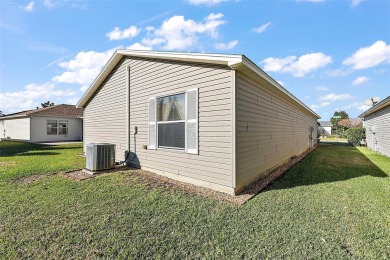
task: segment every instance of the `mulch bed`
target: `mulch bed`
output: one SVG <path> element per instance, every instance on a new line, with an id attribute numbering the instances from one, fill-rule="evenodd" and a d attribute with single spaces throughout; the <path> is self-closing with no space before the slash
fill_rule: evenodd
<path id="1" fill-rule="evenodd" d="M 63 172 L 59 174 L 62 175 L 62 176 L 68 179 L 76 181 L 81 181 L 93 178 L 100 175 L 113 172 L 128 170 L 132 169 L 131 167 L 123 166 L 116 166 L 114 169 L 103 171 L 92 174 L 86 172 L 82 169 L 77 170 L 73 171 Z"/>

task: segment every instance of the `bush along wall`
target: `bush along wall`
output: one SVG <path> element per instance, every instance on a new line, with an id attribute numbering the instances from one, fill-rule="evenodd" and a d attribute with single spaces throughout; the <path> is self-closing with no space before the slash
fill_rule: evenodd
<path id="1" fill-rule="evenodd" d="M 347 138 L 349 143 L 350 143 L 355 146 L 359 145 L 361 140 L 365 137 L 365 129 L 362 127 L 358 127 L 354 128 L 349 128 L 346 132 Z"/>

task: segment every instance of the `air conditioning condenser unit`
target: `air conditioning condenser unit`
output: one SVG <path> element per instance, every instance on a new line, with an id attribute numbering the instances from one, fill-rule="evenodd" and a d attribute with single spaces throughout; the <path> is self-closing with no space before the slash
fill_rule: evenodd
<path id="1" fill-rule="evenodd" d="M 114 144 L 102 143 L 90 143 L 92 144 L 87 144 L 86 151 L 86 169 L 90 171 L 98 171 L 112 169 L 115 167 L 115 146 Z"/>

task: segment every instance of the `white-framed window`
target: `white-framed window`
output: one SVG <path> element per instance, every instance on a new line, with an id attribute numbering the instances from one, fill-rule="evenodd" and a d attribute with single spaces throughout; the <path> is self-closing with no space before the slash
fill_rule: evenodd
<path id="1" fill-rule="evenodd" d="M 47 135 L 67 135 L 68 133 L 68 120 L 47 120 Z"/>
<path id="2" fill-rule="evenodd" d="M 184 93 L 180 93 L 157 97 L 153 97 L 149 99 L 149 120 L 148 149 L 169 148 L 171 149 L 184 150 L 188 153 L 193 154 L 198 154 L 198 89 L 192 89 L 187 91 Z"/>
<path id="3" fill-rule="evenodd" d="M 157 147 L 164 148 L 168 148 L 185 149 L 185 93 L 181 93 L 179 94 L 162 97 L 157 98 Z"/>
<path id="4" fill-rule="evenodd" d="M 47 135 L 57 135 L 58 126 L 57 124 L 57 120 L 47 120 Z"/>
<path id="5" fill-rule="evenodd" d="M 66 120 L 59 120 L 58 123 L 58 135 L 67 135 L 68 133 L 68 121 Z"/>

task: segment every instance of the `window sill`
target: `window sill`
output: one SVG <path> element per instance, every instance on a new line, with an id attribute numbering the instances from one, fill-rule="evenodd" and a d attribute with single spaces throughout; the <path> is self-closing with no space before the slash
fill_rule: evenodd
<path id="1" fill-rule="evenodd" d="M 155 150 L 165 151 L 169 151 L 182 153 L 183 151 L 185 154 L 185 149 L 183 148 L 166 147 L 159 147 Z"/>

